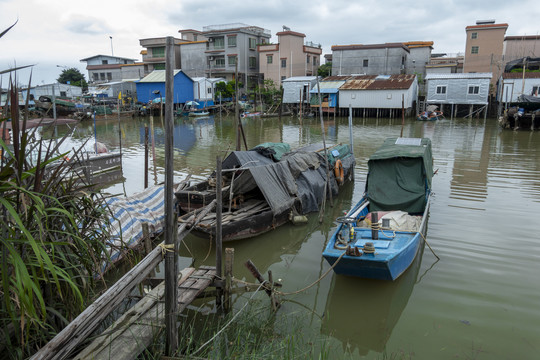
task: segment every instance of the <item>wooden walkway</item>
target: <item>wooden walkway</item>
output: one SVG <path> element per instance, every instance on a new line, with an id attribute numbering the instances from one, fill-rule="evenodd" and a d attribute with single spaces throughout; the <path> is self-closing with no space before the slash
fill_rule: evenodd
<path id="1" fill-rule="evenodd" d="M 164 327 L 165 309 L 164 299 L 165 285 L 163 281 L 151 291 L 133 307 L 123 315 L 81 352 L 73 359 L 134 359 L 148 347 Z M 215 280 L 216 274 L 216 267 L 202 266 L 197 270 L 193 268 L 187 268 L 181 271 L 178 289 L 178 313 L 182 312 L 187 306 Z"/>

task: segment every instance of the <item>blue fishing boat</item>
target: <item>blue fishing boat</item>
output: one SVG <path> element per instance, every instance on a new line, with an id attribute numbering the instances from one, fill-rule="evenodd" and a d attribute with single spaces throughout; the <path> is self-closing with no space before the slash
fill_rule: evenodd
<path id="1" fill-rule="evenodd" d="M 339 224 L 323 252 L 323 256 L 333 267 L 334 273 L 366 278 L 394 280 L 404 273 L 414 260 L 423 242 L 427 227 L 433 171 L 431 140 L 427 138 L 389 138 L 368 160 L 368 173 L 364 196 L 345 216 L 337 219 Z"/>

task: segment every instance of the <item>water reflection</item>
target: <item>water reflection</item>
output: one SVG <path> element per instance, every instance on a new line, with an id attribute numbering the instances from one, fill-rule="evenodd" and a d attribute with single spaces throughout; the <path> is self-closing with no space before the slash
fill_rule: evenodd
<path id="1" fill-rule="evenodd" d="M 353 354 L 357 351 L 359 355 L 366 355 L 370 351 L 383 352 L 392 332 L 407 304 L 411 295 L 418 276 L 424 247 L 422 246 L 418 255 L 403 275 L 394 282 L 382 281 L 334 275 L 327 299 L 324 317 L 321 328 L 321 333 L 331 336 L 341 341 L 344 352 Z"/>

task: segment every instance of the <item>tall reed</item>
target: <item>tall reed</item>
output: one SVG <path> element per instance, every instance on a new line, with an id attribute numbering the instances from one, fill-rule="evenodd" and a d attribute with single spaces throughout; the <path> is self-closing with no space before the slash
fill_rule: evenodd
<path id="1" fill-rule="evenodd" d="M 11 123 L 11 144 L 0 138 L 0 271 L 0 353 L 7 354 L 12 358 L 26 358 L 47 342 L 81 311 L 91 294 L 94 274 L 100 264 L 108 229 L 105 198 L 98 193 L 92 192 L 90 186 L 81 178 L 71 176 L 75 161 L 66 161 L 65 154 L 59 153 L 59 147 L 66 137 L 54 140 L 45 140 L 38 136 L 38 129 L 26 129 L 27 118 L 20 121 L 18 91 L 14 81 L 10 77 L 9 94 L 0 121 L 0 127 L 4 132 Z M 74 152 L 80 155 L 80 149 Z"/>

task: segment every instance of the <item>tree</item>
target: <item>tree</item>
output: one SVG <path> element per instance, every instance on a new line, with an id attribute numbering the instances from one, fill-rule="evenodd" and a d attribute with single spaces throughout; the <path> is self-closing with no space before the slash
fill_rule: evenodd
<path id="1" fill-rule="evenodd" d="M 216 83 L 216 96 L 220 96 L 220 94 L 222 98 L 232 98 L 234 94 L 235 90 L 235 85 L 234 81 L 230 81 L 226 83 L 224 82 L 220 82 Z"/>
<path id="2" fill-rule="evenodd" d="M 63 70 L 57 80 L 59 83 L 68 84 L 76 86 L 82 87 L 83 91 L 88 90 L 88 85 L 83 74 L 79 70 L 75 68 L 69 68 Z"/>
<path id="3" fill-rule="evenodd" d="M 331 76 L 332 64 L 332 62 L 326 62 L 326 63 L 322 65 L 319 67 L 317 72 L 318 76 L 326 77 Z"/>

